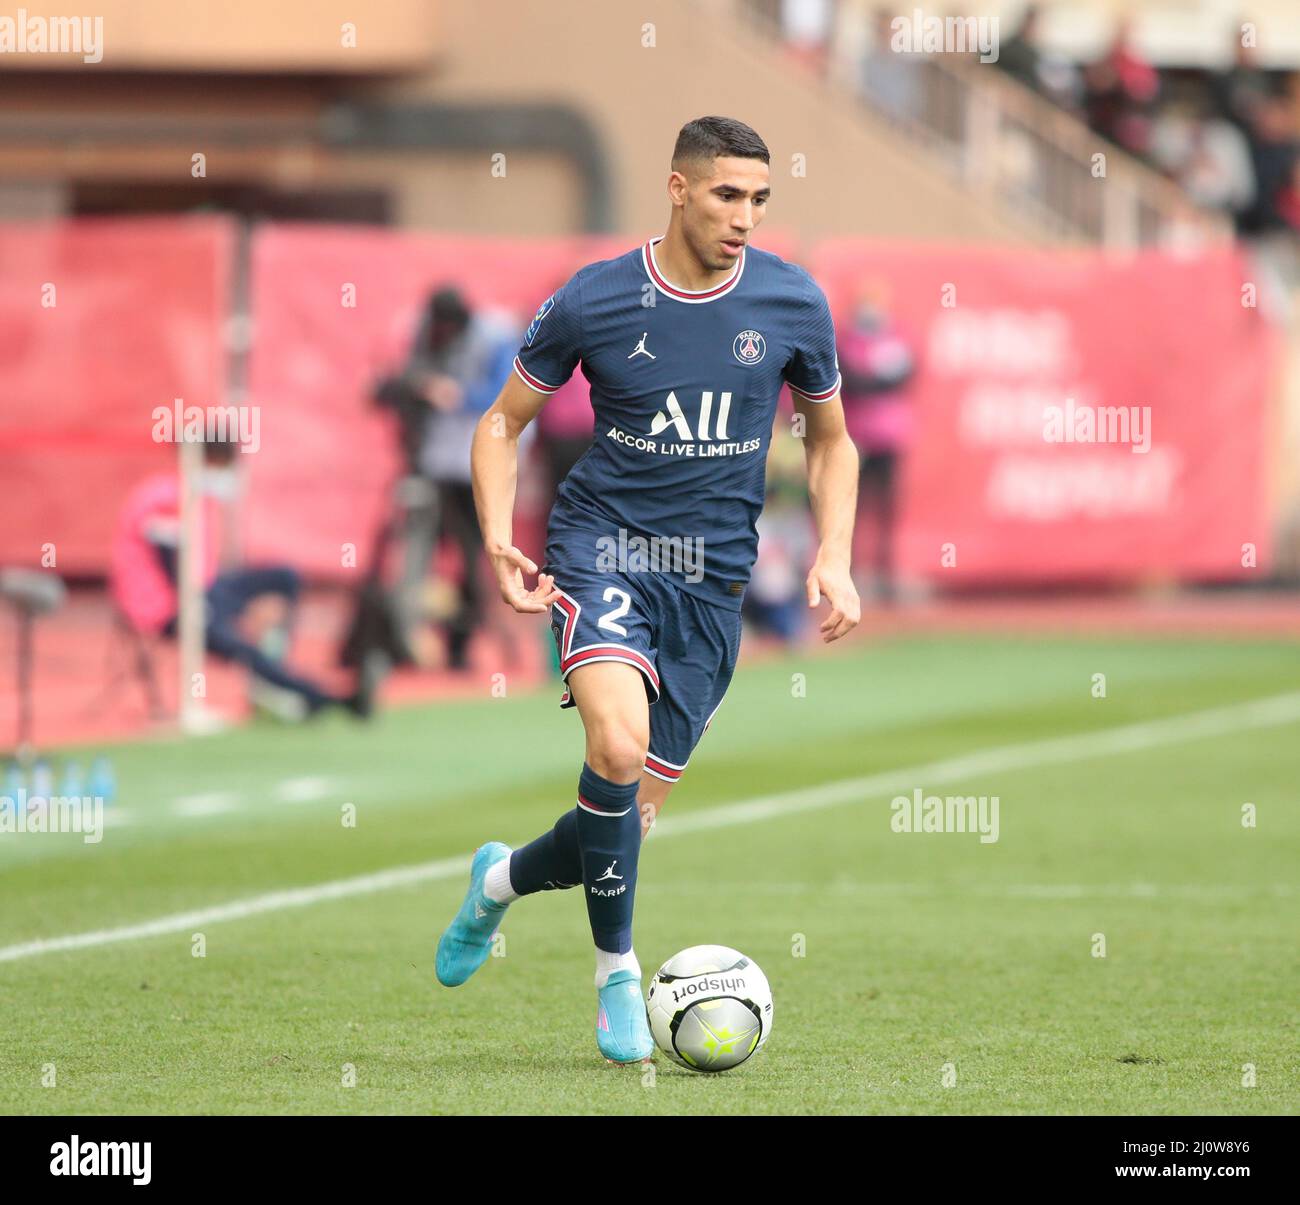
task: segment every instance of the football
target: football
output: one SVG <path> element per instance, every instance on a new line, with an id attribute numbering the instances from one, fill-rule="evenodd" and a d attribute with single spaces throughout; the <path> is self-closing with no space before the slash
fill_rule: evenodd
<path id="1" fill-rule="evenodd" d="M 647 1002 L 650 1025 L 655 1042 L 664 1053 L 683 1066 L 701 1072 L 721 1072 L 739 1066 L 764 1045 L 771 1031 L 774 1004 L 767 978 L 757 964 L 735 949 L 718 945 L 698 945 L 679 952 L 660 967 L 650 983 Z"/>

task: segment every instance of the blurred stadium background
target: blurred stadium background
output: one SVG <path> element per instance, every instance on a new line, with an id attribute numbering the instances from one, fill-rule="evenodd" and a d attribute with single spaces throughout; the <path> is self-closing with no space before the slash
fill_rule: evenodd
<path id="1" fill-rule="evenodd" d="M 220 509 L 224 564 L 287 562 L 309 582 L 294 656 L 325 674 L 403 467 L 394 414 L 371 403 L 377 381 L 401 368 L 433 288 L 454 283 L 474 307 L 505 311 L 518 325 L 575 265 L 633 246 L 663 225 L 666 148 L 683 120 L 724 106 L 719 79 L 753 82 L 733 103 L 773 147 L 774 204 L 758 244 L 808 265 L 829 293 L 860 390 L 845 397 L 865 464 L 859 564 L 866 597 L 899 605 L 865 624 L 867 638 L 898 625 L 1098 618 L 1106 623 L 1291 625 L 1290 585 L 1300 556 L 1300 398 L 1295 360 L 1300 34 L 1284 3 L 1046 4 L 1023 39 L 1023 4 L 970 4 L 957 15 L 999 19 L 999 62 L 959 53 L 893 53 L 890 9 L 849 0 L 654 3 L 642 15 L 582 2 L 519 7 L 506 22 L 485 21 L 474 4 L 377 3 L 355 27 L 347 4 L 203 5 L 102 4 L 103 56 L 6 54 L 0 127 L 0 304 L 4 317 L 0 460 L 8 483 L 0 565 L 50 570 L 74 588 L 65 604 L 35 623 L 35 744 L 132 734 L 151 722 L 143 670 L 156 685 L 155 719 L 178 709 L 173 647 L 133 628 L 108 599 L 114 532 L 132 485 L 174 463 L 175 447 L 154 441 L 156 406 L 255 407 L 261 426 L 258 452 L 238 459 L 239 487 Z M 1150 406 L 1152 446 L 1045 444 L 1043 406 Z M 780 447 L 758 592 L 777 603 L 796 579 L 809 532 L 782 504 L 800 461 Z M 469 653 L 474 667 L 545 673 L 546 649 L 487 606 Z M 419 665 L 386 684 L 388 700 L 459 688 L 442 641 L 420 632 Z M 543 439 L 531 450 L 521 496 L 521 541 L 536 549 L 551 487 Z M 445 543 L 422 613 L 444 616 L 464 560 Z M 240 714 L 240 676 L 213 664 L 210 708 Z M 14 732 L 19 699 L 7 671 L 0 731 Z M 754 618 L 780 634 L 795 635 L 779 609 Z"/>
<path id="2" fill-rule="evenodd" d="M 718 112 L 752 123 L 772 149 L 773 202 L 755 244 L 808 266 L 836 312 L 850 425 L 864 457 L 856 568 L 866 607 L 845 696 L 878 679 L 906 718 L 926 724 L 914 698 L 963 676 L 989 684 L 1015 662 L 993 702 L 970 686 L 971 715 L 1035 699 L 1034 654 L 1006 651 L 1037 633 L 1087 689 L 1091 648 L 1126 648 L 1135 679 L 1163 681 L 1161 708 L 1214 703 L 1218 671 L 1241 699 L 1286 670 L 1300 620 L 1300 30 L 1292 0 L 1079 0 L 922 6 L 928 16 L 999 21 L 998 62 L 953 47 L 898 54 L 889 22 L 918 10 L 851 0 L 657 0 L 638 5 L 562 0 L 492 9 L 469 0 L 228 0 L 223 4 L 98 0 L 103 54 L 0 54 L 0 609 L 0 748 L 22 755 L 12 785 L 39 759 L 114 759 L 118 821 L 216 817 L 233 794 L 312 800 L 334 752 L 381 783 L 409 758 L 409 820 L 419 816 L 418 779 L 456 761 L 450 748 L 500 680 L 553 706 L 552 654 L 542 625 L 505 613 L 466 533 L 457 467 L 429 450 L 429 427 L 406 428 L 433 293 L 449 287 L 515 341 L 538 304 L 581 263 L 619 253 L 664 230 L 669 149 L 685 120 Z M 373 586 L 407 626 L 372 729 L 278 729 L 164 745 L 195 693 L 174 639 L 134 613 L 115 553 L 137 485 L 176 472 L 177 448 L 157 438 L 157 409 L 177 404 L 256 414 L 258 445 L 224 474 L 191 473 L 220 566 L 288 565 L 304 583 L 289 649 L 281 616 L 243 615 L 246 639 L 331 689 L 347 689 L 340 649 Z M 755 667 L 817 642 L 797 603 L 813 542 L 784 398 L 743 659 Z M 571 412 L 532 441 L 521 476 L 516 543 L 537 557 L 557 465 L 591 434 Z M 1149 415 L 1149 443 L 1046 441 L 1044 413 L 1067 402 Z M 287 708 L 231 662 L 206 656 L 202 714 L 228 724 Z M 108 908 L 112 876 L 93 890 L 98 915 L 132 919 L 188 904 L 179 888 Z M 85 927 L 86 916 L 45 909 L 35 876 L 19 941 Z M 863 728 L 804 776 L 851 770 L 872 734 Z M 350 865 L 307 844 L 292 878 L 311 883 Z M 414 719 L 382 713 L 432 703 L 424 749 Z M 447 857 L 475 838 L 457 822 L 443 829 Z M 60 1 L 27 0 L 33 20 L 65 15 Z M 155 836 L 182 857 L 185 837 L 161 820 Z M 1022 734 L 974 725 L 976 748 Z M 214 876 L 204 898 L 225 899 L 241 882 Z M 374 866 L 400 860 L 405 844 L 374 850 Z"/>

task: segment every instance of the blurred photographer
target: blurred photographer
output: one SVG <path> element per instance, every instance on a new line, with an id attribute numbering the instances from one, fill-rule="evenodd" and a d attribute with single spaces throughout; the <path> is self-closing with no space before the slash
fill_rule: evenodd
<path id="1" fill-rule="evenodd" d="M 483 601 L 479 575 L 482 544 L 470 482 L 470 446 L 478 419 L 492 404 L 511 371 L 520 333 L 514 317 L 501 311 L 471 310 L 458 288 L 443 285 L 430 296 L 402 373 L 381 383 L 375 400 L 397 412 L 407 475 L 398 486 L 396 535 L 401 545 L 401 567 L 395 609 L 400 638 L 410 659 L 424 665 L 433 661 L 424 627 L 426 582 L 439 538 L 445 535 L 456 541 L 463 563 L 455 604 L 446 622 L 447 662 L 453 669 L 467 668 L 469 641 L 480 620 Z"/>

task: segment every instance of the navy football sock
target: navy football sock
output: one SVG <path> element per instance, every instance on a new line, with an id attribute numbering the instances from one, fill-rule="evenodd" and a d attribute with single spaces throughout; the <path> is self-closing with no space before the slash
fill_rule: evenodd
<path id="1" fill-rule="evenodd" d="M 511 854 L 509 865 L 509 875 L 511 888 L 521 896 L 544 890 L 570 888 L 582 882 L 582 864 L 578 841 L 577 807 L 558 818 L 553 828 Z"/>
<path id="2" fill-rule="evenodd" d="M 632 949 L 632 920 L 637 864 L 641 841 L 641 823 L 637 800 L 639 781 L 621 785 L 607 780 L 584 764 L 580 779 L 576 827 L 581 856 L 582 878 L 593 939 L 598 949 L 617 954 L 626 953 Z"/>

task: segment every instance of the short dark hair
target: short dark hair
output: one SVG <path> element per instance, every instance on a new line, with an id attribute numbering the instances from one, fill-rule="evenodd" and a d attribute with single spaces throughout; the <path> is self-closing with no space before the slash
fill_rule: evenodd
<path id="1" fill-rule="evenodd" d="M 233 439 L 213 437 L 202 441 L 202 450 L 204 462 L 208 464 L 220 466 L 232 463 L 239 448 L 239 441 L 237 437 Z"/>
<path id="2" fill-rule="evenodd" d="M 427 313 L 430 321 L 460 328 L 464 328 L 470 321 L 471 313 L 468 305 L 459 289 L 453 285 L 442 285 L 429 298 Z"/>
<path id="3" fill-rule="evenodd" d="M 757 159 L 770 165 L 770 152 L 760 136 L 749 126 L 735 119 L 718 116 L 706 116 L 688 122 L 679 132 L 672 157 L 672 168 L 679 171 L 687 161 L 710 162 L 718 156 Z"/>

